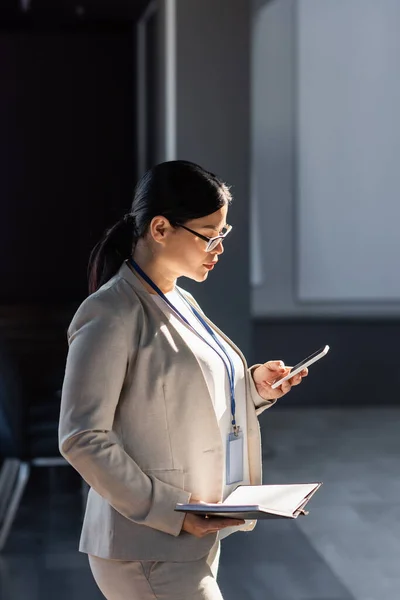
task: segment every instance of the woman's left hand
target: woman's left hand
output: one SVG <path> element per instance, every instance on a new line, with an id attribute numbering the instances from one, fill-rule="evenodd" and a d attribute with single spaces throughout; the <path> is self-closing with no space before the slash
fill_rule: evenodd
<path id="1" fill-rule="evenodd" d="M 263 399 L 268 400 L 278 399 L 290 391 L 292 387 L 301 383 L 302 379 L 308 375 L 308 368 L 304 369 L 292 378 L 284 382 L 278 387 L 272 390 L 271 386 L 275 381 L 287 375 L 292 368 L 285 366 L 283 362 L 278 360 L 279 361 L 269 361 L 258 367 L 252 372 L 253 379 L 258 393 Z"/>

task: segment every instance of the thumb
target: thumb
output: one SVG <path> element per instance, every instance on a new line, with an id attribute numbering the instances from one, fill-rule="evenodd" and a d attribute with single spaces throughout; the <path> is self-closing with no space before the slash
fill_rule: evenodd
<path id="1" fill-rule="evenodd" d="M 263 366 L 265 366 L 269 369 L 275 371 L 282 371 L 285 367 L 284 363 L 280 360 L 275 360 L 277 361 L 269 361 Z"/>

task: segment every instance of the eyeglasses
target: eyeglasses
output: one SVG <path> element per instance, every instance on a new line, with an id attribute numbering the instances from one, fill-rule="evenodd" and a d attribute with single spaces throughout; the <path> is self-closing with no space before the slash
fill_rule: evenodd
<path id="1" fill-rule="evenodd" d="M 229 234 L 232 229 L 232 225 L 227 225 L 224 229 L 222 234 L 211 238 L 203 235 L 181 224 L 177 224 L 177 226 L 181 227 L 188 231 L 197 237 L 207 242 L 206 252 L 209 252 L 213 250 L 217 247 L 220 242 L 220 240 L 224 240 L 227 235 Z"/>

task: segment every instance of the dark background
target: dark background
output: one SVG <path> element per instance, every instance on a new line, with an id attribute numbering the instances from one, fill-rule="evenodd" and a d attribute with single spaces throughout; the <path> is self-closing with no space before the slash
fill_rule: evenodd
<path id="1" fill-rule="evenodd" d="M 90 251 L 106 228 L 114 222 L 129 208 L 136 175 L 135 138 L 135 114 L 136 44 L 134 23 L 145 3 L 116 0 L 85 1 L 85 14 L 77 15 L 77 4 L 69 1 L 46 2 L 36 0 L 25 14 L 18 1 L 9 1 L 0 3 L 0 343 L 11 364 L 15 367 L 22 390 L 27 420 L 36 411 L 37 428 L 41 419 L 55 421 L 59 408 L 57 393 L 62 384 L 67 350 L 67 327 L 76 309 L 88 293 L 86 271 Z M 48 402 L 43 409 L 44 400 L 54 398 L 50 414 Z"/>
<path id="2" fill-rule="evenodd" d="M 340 406 L 344 407 L 357 406 L 361 409 L 370 406 L 397 405 L 400 380 L 397 344 L 400 334 L 400 323 L 395 320 L 303 319 L 253 320 L 254 362 L 271 358 L 282 358 L 288 366 L 295 364 L 325 344 L 330 345 L 331 349 L 325 357 L 310 367 L 310 376 L 294 391 L 277 404 L 274 410 L 282 409 L 286 406 L 296 407 L 309 406 L 329 407 Z"/>
<path id="3" fill-rule="evenodd" d="M 85 267 L 90 250 L 108 225 L 119 218 L 130 205 L 133 184 L 136 178 L 134 148 L 135 131 L 134 110 L 135 49 L 132 26 L 129 21 L 70 23 L 40 21 L 35 23 L 3 25 L 0 31 L 0 171 L 1 191 L 0 250 L 0 304 L 45 304 L 56 305 L 76 302 L 83 297 L 87 290 Z"/>

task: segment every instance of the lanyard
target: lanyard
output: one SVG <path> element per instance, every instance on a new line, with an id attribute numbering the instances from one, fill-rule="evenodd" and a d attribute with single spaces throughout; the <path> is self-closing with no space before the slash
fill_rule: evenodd
<path id="1" fill-rule="evenodd" d="M 153 281 L 146 274 L 132 258 L 128 260 L 133 268 L 155 291 L 164 301 L 187 325 L 190 329 L 200 336 L 203 341 L 221 358 L 227 371 L 230 386 L 231 402 L 232 426 L 236 436 L 239 432 L 239 428 L 236 423 L 235 414 L 236 409 L 234 381 L 235 381 L 235 371 L 234 364 L 229 354 L 223 346 L 212 329 L 192 304 L 177 290 L 179 294 L 191 310 L 197 319 L 211 336 L 215 342 L 219 347 L 227 359 L 229 364 L 229 368 L 225 360 L 214 346 L 211 345 L 202 335 L 198 333 L 190 323 L 169 300 Z"/>

